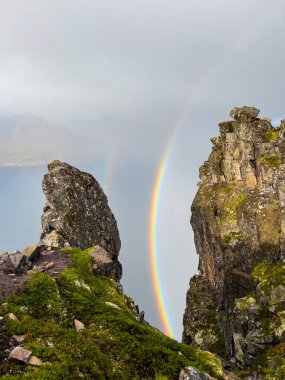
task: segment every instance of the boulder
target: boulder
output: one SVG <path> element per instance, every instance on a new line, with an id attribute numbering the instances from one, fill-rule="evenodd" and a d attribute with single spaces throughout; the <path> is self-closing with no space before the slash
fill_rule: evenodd
<path id="1" fill-rule="evenodd" d="M 116 256 L 112 258 L 112 257 L 108 252 L 98 245 L 97 245 L 88 253 L 92 259 L 92 270 L 95 275 L 104 275 L 112 278 L 117 281 L 121 280 L 122 274 L 122 266 L 120 262 L 116 258 Z"/>
<path id="2" fill-rule="evenodd" d="M 27 363 L 29 360 L 32 354 L 32 352 L 22 347 L 18 346 L 17 345 L 10 353 L 8 359 L 11 360 Z"/>
<path id="3" fill-rule="evenodd" d="M 230 115 L 233 118 L 237 121 L 240 122 L 250 122 L 254 121 L 257 117 L 260 111 L 260 110 L 254 107 L 244 106 L 242 107 L 235 107 L 231 110 Z"/>
<path id="4" fill-rule="evenodd" d="M 10 312 L 7 316 L 9 319 L 15 322 L 19 323 L 19 320 L 15 314 L 11 313 Z"/>
<path id="5" fill-rule="evenodd" d="M 179 377 L 179 380 L 215 380 L 214 378 L 207 374 L 201 372 L 196 369 L 196 368 L 190 366 L 181 370 Z"/>
<path id="6" fill-rule="evenodd" d="M 28 361 L 27 364 L 34 366 L 40 366 L 42 365 L 42 361 L 38 358 L 34 356 L 31 356 Z"/>
<path id="7" fill-rule="evenodd" d="M 47 200 L 42 217 L 42 232 L 40 244 L 47 246 L 61 247 L 65 247 L 69 246 L 84 249 L 98 244 L 108 252 L 112 258 L 118 256 L 121 244 L 116 221 L 114 216 L 108 204 L 107 198 L 99 184 L 92 175 L 81 171 L 71 165 L 57 160 L 48 165 L 48 173 L 44 176 L 43 183 L 43 190 Z"/>
<path id="8" fill-rule="evenodd" d="M 48 263 L 44 266 L 44 270 L 48 270 L 53 268 L 55 264 L 53 261 Z"/>
<path id="9" fill-rule="evenodd" d="M 84 330 L 85 329 L 85 325 L 80 321 L 76 319 L 74 319 L 74 326 L 77 332 L 80 332 Z"/>
<path id="10" fill-rule="evenodd" d="M 105 301 L 105 304 L 111 307 L 116 309 L 120 309 L 120 307 L 118 305 L 108 301 Z"/>
<path id="11" fill-rule="evenodd" d="M 8 252 L 3 252 L 5 253 L 1 253 L 0 256 L 0 263 L 3 263 L 9 254 Z"/>
<path id="12" fill-rule="evenodd" d="M 26 338 L 26 335 L 13 335 L 12 338 L 18 343 L 23 343 Z"/>
<path id="13" fill-rule="evenodd" d="M 31 245 L 27 247 L 22 251 L 22 254 L 28 258 L 31 261 L 35 260 L 40 254 L 41 252 L 42 247 L 38 245 Z"/>
<path id="14" fill-rule="evenodd" d="M 12 253 L 4 256 L 3 257 L 2 261 L 10 268 L 10 271 L 18 274 L 25 273 L 28 271 L 31 266 L 31 262 L 30 262 L 28 257 L 24 255 L 19 251 L 16 251 Z"/>

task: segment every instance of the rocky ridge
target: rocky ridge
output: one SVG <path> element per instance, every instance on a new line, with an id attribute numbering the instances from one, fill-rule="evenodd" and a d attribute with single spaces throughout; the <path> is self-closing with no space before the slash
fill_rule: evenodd
<path id="1" fill-rule="evenodd" d="M 115 218 L 108 205 L 107 199 L 100 186 L 92 176 L 60 161 L 54 161 L 48 166 L 49 171 L 42 182 L 47 201 L 42 219 L 43 231 L 39 245 L 32 245 L 23 250 L 10 253 L 6 252 L 0 255 L 0 374 L 5 380 L 30 379 L 157 379 L 182 379 L 197 380 L 228 379 L 220 360 L 216 356 L 177 342 L 165 336 L 145 321 L 144 314 L 130 297 L 126 296 L 120 283 L 122 268 L 118 260 L 120 240 Z"/>
<path id="2" fill-rule="evenodd" d="M 264 352 L 285 342 L 285 313 L 284 309 L 285 283 L 284 275 L 285 241 L 285 124 L 283 120 L 278 128 L 274 128 L 268 118 L 258 118 L 259 110 L 253 107 L 246 106 L 241 108 L 235 107 L 230 114 L 234 120 L 219 123 L 220 136 L 211 139 L 213 148 L 208 160 L 201 166 L 199 188 L 192 205 L 191 225 L 194 231 L 195 244 L 199 258 L 199 274 L 191 279 L 186 301 L 186 307 L 183 322 L 184 326 L 183 341 L 205 350 L 213 351 L 229 359 L 228 367 L 237 368 L 246 368 L 255 364 Z M 264 371 L 259 369 L 252 378 L 262 379 L 267 378 Z M 285 375 L 284 360 L 283 364 L 281 377 Z"/>

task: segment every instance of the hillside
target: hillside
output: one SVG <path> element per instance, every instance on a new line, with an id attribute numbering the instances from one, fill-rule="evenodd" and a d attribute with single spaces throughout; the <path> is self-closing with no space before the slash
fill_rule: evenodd
<path id="1" fill-rule="evenodd" d="M 0 309 L 0 315 L 6 317 L 1 322 L 1 350 L 0 355 L 1 361 L 0 372 L 4 379 L 133 379 L 152 378 L 163 379 L 158 375 L 163 375 L 170 379 L 177 379 L 182 367 L 193 366 L 209 373 L 219 379 L 223 378 L 221 364 L 213 355 L 179 343 L 167 337 L 142 320 L 133 301 L 124 295 L 122 288 L 118 282 L 104 276 L 95 276 L 91 270 L 91 259 L 87 250 L 73 249 L 66 249 L 59 252 L 54 264 L 54 270 L 49 269 L 46 274 L 37 269 L 29 272 L 24 292 L 18 292 L 4 299 Z M 11 352 L 12 348 L 19 345 L 29 351 L 43 363 L 39 367 L 7 359 L 7 350 Z M 58 275 L 56 266 L 62 255 L 67 256 L 73 261 L 70 266 Z M 84 327 L 80 324 L 77 332 L 74 326 L 75 319 L 82 323 Z M 43 251 L 45 258 L 50 262 L 47 252 Z M 12 317 L 11 312 L 18 318 Z"/>

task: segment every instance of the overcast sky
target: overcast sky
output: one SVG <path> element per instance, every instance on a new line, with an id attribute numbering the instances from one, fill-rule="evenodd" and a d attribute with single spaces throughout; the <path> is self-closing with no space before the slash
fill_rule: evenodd
<path id="1" fill-rule="evenodd" d="M 149 204 L 156 172 L 172 131 L 176 126 L 180 125 L 171 153 L 162 193 L 159 223 L 159 251 L 163 281 L 179 338 L 189 276 L 195 272 L 197 264 L 189 222 L 191 202 L 195 193 L 199 167 L 210 152 L 210 137 L 218 134 L 217 122 L 228 119 L 229 110 L 235 106 L 250 105 L 260 108 L 262 116 L 272 117 L 274 121 L 285 117 L 284 97 L 285 89 L 284 73 L 285 67 L 284 0 L 102 0 L 0 0 L 0 117 L 29 114 L 46 119 L 49 123 L 60 125 L 83 138 L 88 138 L 95 146 L 89 162 L 98 160 L 105 165 L 109 174 L 107 193 L 111 203 L 118 212 L 117 218 L 124 225 L 122 259 L 125 266 L 125 278 L 137 277 L 136 255 L 148 255 L 146 242 L 138 239 L 147 239 Z M 116 177 L 120 167 L 124 175 L 124 187 L 136 189 L 132 201 L 142 202 L 143 221 L 135 236 L 133 220 L 141 218 L 128 210 L 125 215 L 122 206 L 127 207 L 129 201 L 117 192 Z M 144 286 L 143 281 L 133 285 L 135 293 Z M 126 233 L 129 222 L 131 238 Z M 133 251 L 135 238 L 138 249 Z M 125 287 L 130 288 L 130 281 Z"/>

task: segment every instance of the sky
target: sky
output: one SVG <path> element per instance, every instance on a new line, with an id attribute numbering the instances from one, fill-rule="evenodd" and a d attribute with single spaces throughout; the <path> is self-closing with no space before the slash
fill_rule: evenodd
<path id="1" fill-rule="evenodd" d="M 190 224 L 190 206 L 197 188 L 199 166 L 207 159 L 211 148 L 209 138 L 218 134 L 218 122 L 229 119 L 229 111 L 235 106 L 251 105 L 261 109 L 261 115 L 277 121 L 284 117 L 285 69 L 284 0 L 195 0 L 8 0 L 0 0 L 0 127 L 14 128 L 13 139 L 0 132 L 0 163 L 5 151 L 33 158 L 36 145 L 38 155 L 63 159 L 75 164 L 80 161 L 97 162 L 99 167 L 92 169 L 100 178 L 119 223 L 123 226 L 121 260 L 124 266 L 125 289 L 146 306 L 154 301 L 144 298 L 144 287 L 151 288 L 151 279 L 146 272 L 140 273 L 140 260 L 149 258 L 149 216 L 154 183 L 165 152 L 169 148 L 168 162 L 162 184 L 157 223 L 159 270 L 168 308 L 175 327 L 177 339 L 181 338 L 182 318 L 189 279 L 197 270 L 197 261 Z M 15 123 L 15 117 L 26 122 L 19 129 Z M 5 222 L 1 221 L 1 230 L 5 229 Z"/>

